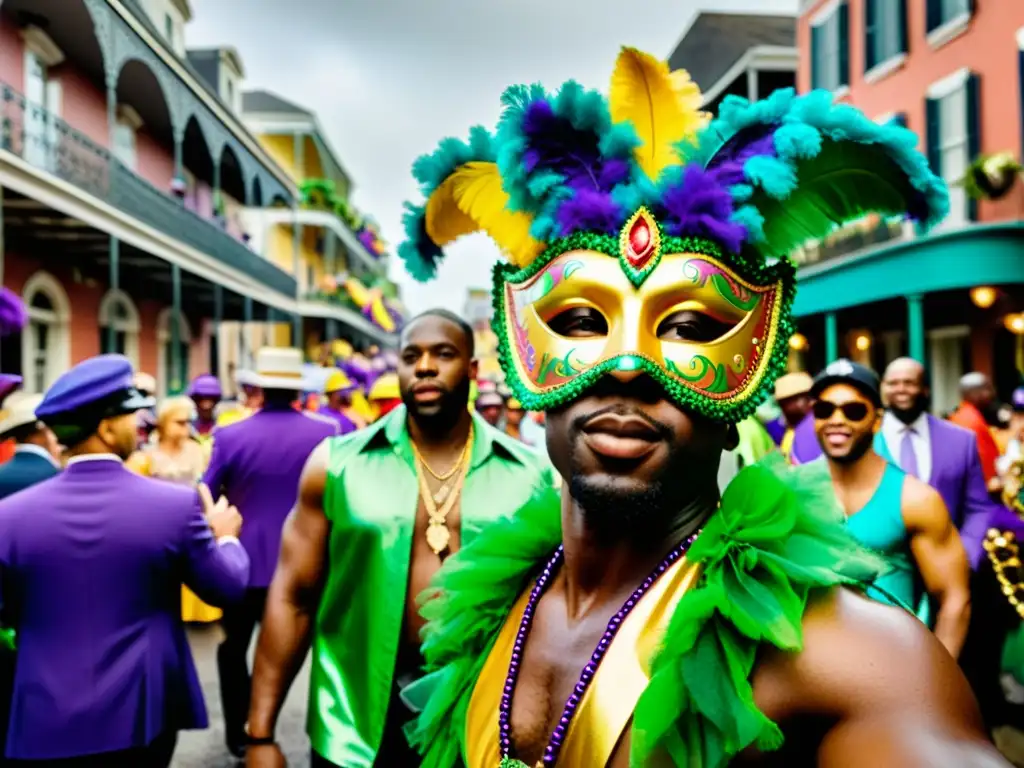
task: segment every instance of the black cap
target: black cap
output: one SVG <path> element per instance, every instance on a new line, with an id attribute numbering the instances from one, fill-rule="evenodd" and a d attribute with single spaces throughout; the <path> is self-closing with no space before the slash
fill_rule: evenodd
<path id="1" fill-rule="evenodd" d="M 881 406 L 880 385 L 880 378 L 872 369 L 846 359 L 840 359 L 828 365 L 815 379 L 810 391 L 811 397 L 818 398 L 824 390 L 836 384 L 846 384 L 852 386 L 871 400 L 877 408 Z"/>

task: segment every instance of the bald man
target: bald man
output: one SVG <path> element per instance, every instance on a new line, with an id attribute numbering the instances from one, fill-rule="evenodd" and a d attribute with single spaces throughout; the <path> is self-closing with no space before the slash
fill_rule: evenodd
<path id="1" fill-rule="evenodd" d="M 996 461 L 1001 453 L 990 430 L 986 415 L 995 404 L 995 391 L 988 377 L 980 372 L 972 372 L 963 376 L 960 381 L 961 403 L 955 413 L 950 417 L 950 421 L 972 431 L 976 435 L 981 459 L 981 466 L 989 492 L 999 491 L 1000 483 L 996 468 Z"/>
<path id="2" fill-rule="evenodd" d="M 907 473 L 915 476 L 935 488 L 943 498 L 954 524 L 959 528 L 972 565 L 976 565 L 984 553 L 981 546 L 985 531 L 986 521 L 997 507 L 988 496 L 981 464 L 977 438 L 974 432 L 934 417 L 926 411 L 930 394 L 925 369 L 917 360 L 901 358 L 892 362 L 885 371 L 882 383 L 882 396 L 887 409 L 875 443 L 876 452 L 891 460 Z"/>

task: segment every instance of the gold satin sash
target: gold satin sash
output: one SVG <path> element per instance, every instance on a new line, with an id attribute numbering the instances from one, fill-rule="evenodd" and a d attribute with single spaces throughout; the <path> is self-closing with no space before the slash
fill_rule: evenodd
<path id="1" fill-rule="evenodd" d="M 630 722 L 637 702 L 649 681 L 650 664 L 680 598 L 696 581 L 700 565 L 687 562 L 684 557 L 671 566 L 635 607 L 619 630 L 582 700 L 567 734 L 558 762 L 561 766 L 586 766 L 595 768 L 606 765 Z M 499 748 L 498 711 L 514 642 L 533 584 L 516 601 L 485 662 L 471 698 L 467 713 L 465 755 L 468 768 L 497 768 L 501 760 Z"/>

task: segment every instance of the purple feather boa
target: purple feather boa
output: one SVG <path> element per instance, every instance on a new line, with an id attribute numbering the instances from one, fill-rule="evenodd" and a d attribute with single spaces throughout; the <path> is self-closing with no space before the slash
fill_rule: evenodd
<path id="1" fill-rule="evenodd" d="M 728 185 L 721 180 L 720 172 L 706 171 L 698 165 L 690 165 L 685 168 L 679 182 L 667 187 L 662 194 L 661 203 L 662 212 L 661 221 L 666 233 L 675 236 L 690 236 L 706 238 L 716 242 L 734 254 L 739 251 L 748 235 L 746 228 L 732 219 L 734 204 Z M 731 172 L 731 163 L 720 170 L 725 173 Z"/>

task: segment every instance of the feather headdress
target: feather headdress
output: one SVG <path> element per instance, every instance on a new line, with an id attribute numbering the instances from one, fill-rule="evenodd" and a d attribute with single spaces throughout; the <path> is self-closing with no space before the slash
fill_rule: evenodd
<path id="1" fill-rule="evenodd" d="M 476 127 L 467 142 L 447 138 L 434 153 L 419 159 L 413 169 L 427 202 L 406 207 L 405 226 L 408 239 L 398 250 L 409 272 L 420 281 L 433 277 L 444 246 L 466 233 L 485 231 L 517 268 L 529 265 L 555 241 L 581 231 L 614 235 L 642 204 L 657 218 L 668 235 L 707 237 L 735 255 L 749 248 L 762 259 L 783 258 L 809 240 L 823 237 L 837 226 L 870 213 L 907 216 L 927 228 L 941 220 L 948 210 L 948 192 L 916 148 L 917 136 L 901 126 L 876 124 L 853 107 L 833 104 L 831 94 L 820 90 L 802 96 L 787 88 L 756 104 L 735 96 L 725 97 L 716 120 L 700 111 L 701 92 L 684 71 L 671 72 L 664 62 L 632 48 L 623 48 L 615 66 L 608 99 L 570 80 L 553 95 L 539 85 L 510 87 L 501 98 L 505 108 L 495 135 Z"/>

